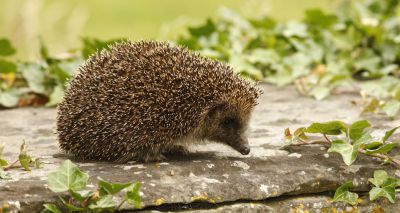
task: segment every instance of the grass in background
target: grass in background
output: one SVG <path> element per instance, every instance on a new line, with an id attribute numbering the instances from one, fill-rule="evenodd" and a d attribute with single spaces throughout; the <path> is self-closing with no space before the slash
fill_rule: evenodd
<path id="1" fill-rule="evenodd" d="M 330 8 L 332 1 L 324 0 L 208 0 L 198 1 L 176 0 L 156 0 L 138 1 L 120 0 L 116 1 L 102 0 L 88 0 L 84 1 L 76 0 L 0 0 L 0 36 L 10 38 L 19 50 L 17 57 L 34 59 L 39 55 L 36 51 L 39 45 L 38 36 L 40 35 L 53 53 L 61 52 L 71 48 L 79 47 L 79 37 L 94 37 L 102 39 L 107 39 L 125 37 L 135 39 L 168 38 L 170 32 L 178 30 L 179 26 L 198 23 L 208 17 L 215 15 L 220 7 L 224 6 L 239 12 L 245 16 L 259 16 L 263 14 L 271 15 L 279 20 L 285 20 L 302 17 L 305 8 Z"/>

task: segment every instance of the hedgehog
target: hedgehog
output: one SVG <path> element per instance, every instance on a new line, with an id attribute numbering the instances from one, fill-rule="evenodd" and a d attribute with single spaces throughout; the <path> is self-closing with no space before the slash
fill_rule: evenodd
<path id="1" fill-rule="evenodd" d="M 188 146 L 197 141 L 211 141 L 225 144 L 244 155 L 249 154 L 250 149 L 246 133 L 251 113 L 257 104 L 257 99 L 263 93 L 256 82 L 245 80 L 228 65 L 202 56 L 183 47 L 159 41 L 125 41 L 113 45 L 109 48 L 93 55 L 80 67 L 77 75 L 69 82 L 62 101 L 58 106 L 57 125 L 58 140 L 61 149 L 77 158 L 84 160 L 96 160 L 123 163 L 130 161 L 152 162 L 165 160 L 168 154 L 189 155 Z"/>

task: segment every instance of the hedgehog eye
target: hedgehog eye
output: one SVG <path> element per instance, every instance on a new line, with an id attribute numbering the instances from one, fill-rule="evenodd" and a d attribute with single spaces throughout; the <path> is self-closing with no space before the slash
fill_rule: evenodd
<path id="1" fill-rule="evenodd" d="M 221 121 L 220 125 L 224 127 L 230 127 L 235 125 L 235 119 L 233 118 L 227 117 L 229 118 L 225 118 Z"/>

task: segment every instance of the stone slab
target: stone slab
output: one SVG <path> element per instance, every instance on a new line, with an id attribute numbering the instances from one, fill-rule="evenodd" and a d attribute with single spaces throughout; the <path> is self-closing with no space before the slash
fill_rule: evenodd
<path id="1" fill-rule="evenodd" d="M 277 211 L 284 210 L 261 202 L 294 195 L 298 200 L 303 196 L 309 196 L 334 190 L 342 183 L 348 180 L 353 180 L 356 191 L 367 191 L 369 187 L 367 179 L 375 169 L 384 169 L 399 176 L 400 171 L 390 166 L 383 166 L 375 159 L 362 157 L 351 166 L 346 166 L 337 154 L 326 153 L 326 148 L 321 146 L 295 147 L 285 147 L 283 140 L 283 130 L 288 127 L 292 129 L 315 122 L 333 120 L 340 120 L 351 122 L 364 118 L 359 115 L 360 107 L 353 104 L 352 100 L 357 100 L 359 96 L 353 93 L 343 93 L 331 97 L 323 101 L 318 101 L 299 95 L 293 87 L 280 88 L 263 84 L 264 93 L 254 113 L 249 130 L 249 141 L 252 149 L 250 155 L 243 156 L 228 147 L 216 143 L 196 144 L 189 148 L 192 152 L 187 158 L 176 157 L 160 163 L 139 164 L 134 162 L 126 164 L 115 164 L 103 162 L 76 162 L 82 170 L 89 173 L 90 177 L 89 189 L 94 189 L 97 176 L 112 182 L 142 181 L 142 210 L 155 210 L 174 205 L 180 206 L 197 204 L 214 209 L 239 208 L 246 212 L 253 208 L 249 202 L 258 202 L 253 206 L 266 211 L 270 209 Z M 0 180 L 0 203 L 10 203 L 14 211 L 27 212 L 39 212 L 44 202 L 58 202 L 58 195 L 47 189 L 47 174 L 59 167 L 60 163 L 69 157 L 60 151 L 57 144 L 55 129 L 56 109 L 48 108 L 23 108 L 0 111 L 0 142 L 5 145 L 5 158 L 11 161 L 17 158 L 22 140 L 27 142 L 29 154 L 42 159 L 43 168 L 27 172 L 19 168 L 10 170 L 12 180 Z M 378 135 L 383 135 L 384 131 L 399 124 L 399 119 L 389 119 L 382 115 L 371 115 L 366 118 L 371 121 Z M 132 206 L 124 204 L 123 209 L 130 210 Z M 285 200 L 290 202 L 290 197 Z M 247 201 L 243 205 L 241 201 Z M 398 133 L 395 137 L 400 138 Z"/>

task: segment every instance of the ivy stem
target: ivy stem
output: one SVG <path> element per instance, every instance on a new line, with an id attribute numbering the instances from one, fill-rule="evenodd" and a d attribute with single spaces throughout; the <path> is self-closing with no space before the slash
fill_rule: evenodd
<path id="1" fill-rule="evenodd" d="M 5 171 L 11 169 L 13 167 L 15 167 L 15 165 L 18 161 L 19 163 L 19 160 L 15 160 L 14 162 L 8 165 L 3 168 Z"/>
<path id="2" fill-rule="evenodd" d="M 370 154 L 366 156 L 370 156 L 375 157 L 381 159 L 385 161 L 385 160 L 389 160 L 389 162 L 393 165 L 398 168 L 400 168 L 400 161 L 396 159 L 394 159 L 394 158 L 387 155 L 375 153 L 376 154 Z M 362 149 L 359 149 L 358 152 L 359 152 L 366 155 L 366 151 Z"/>
<path id="3" fill-rule="evenodd" d="M 390 161 L 392 161 L 399 169 L 400 167 L 400 160 L 396 159 L 395 158 L 388 155 L 386 155 Z"/>
<path id="4" fill-rule="evenodd" d="M 121 203 L 117 206 L 115 210 L 118 211 L 120 210 L 121 206 L 125 203 L 126 199 L 123 199 Z"/>
<path id="5" fill-rule="evenodd" d="M 363 149 L 358 149 L 358 152 L 363 154 L 369 156 L 375 157 L 380 159 L 386 161 L 388 160 L 392 165 L 398 168 L 400 168 L 400 160 L 396 159 L 395 158 L 388 155 L 376 153 L 367 155 L 365 150 Z M 322 134 L 325 140 L 321 140 L 305 141 L 299 138 L 296 138 L 301 142 L 296 144 L 291 144 L 291 146 L 300 146 L 305 145 L 316 144 L 331 145 L 332 143 L 332 141 L 328 138 L 326 134 Z"/>
<path id="6" fill-rule="evenodd" d="M 88 203 L 91 198 L 92 197 L 88 197 L 85 199 L 84 200 L 81 204 L 82 207 L 86 208 L 88 205 Z"/>
<path id="7" fill-rule="evenodd" d="M 328 138 L 326 134 L 323 134 L 323 135 L 327 142 L 329 142 L 331 144 L 332 143 L 330 139 Z"/>
<path id="8" fill-rule="evenodd" d="M 73 199 L 74 198 L 70 197 L 68 203 L 71 205 L 73 205 Z M 70 213 L 72 213 L 72 210 L 69 210 Z"/>
<path id="9" fill-rule="evenodd" d="M 330 143 L 326 141 L 320 140 L 307 141 L 304 141 L 300 140 L 300 143 L 292 144 L 290 145 L 293 146 L 299 146 L 306 145 L 317 144 L 326 145 L 330 145 Z"/>
<path id="10" fill-rule="evenodd" d="M 300 138 L 297 138 L 297 140 L 298 140 L 302 143 L 308 143 Z"/>
<path id="11" fill-rule="evenodd" d="M 309 90 L 310 89 L 306 87 L 304 80 L 304 78 L 298 78 L 300 79 L 296 79 L 294 82 L 295 85 L 297 89 L 300 93 L 304 95 L 308 95 Z"/>

